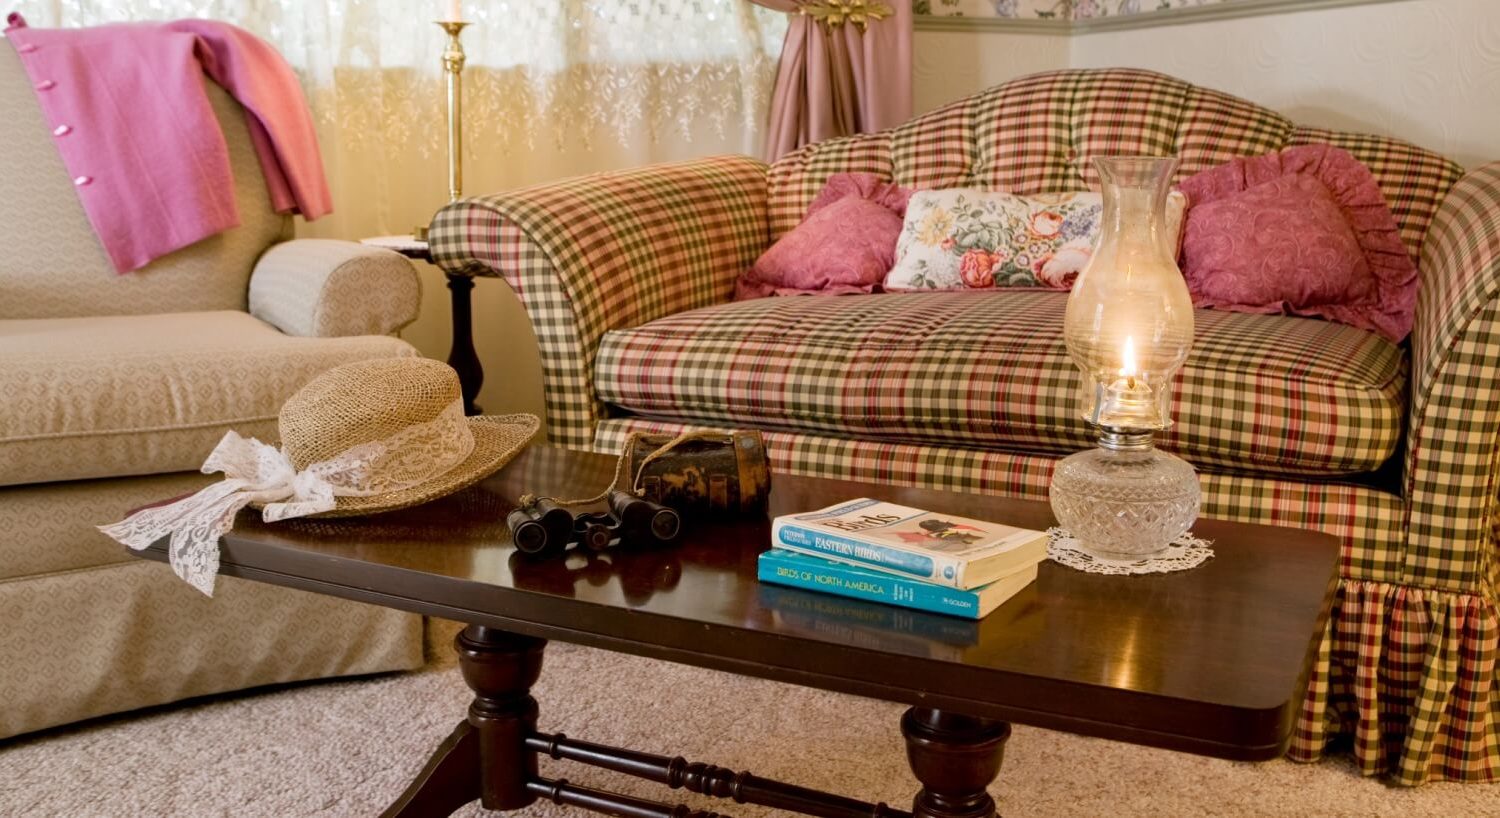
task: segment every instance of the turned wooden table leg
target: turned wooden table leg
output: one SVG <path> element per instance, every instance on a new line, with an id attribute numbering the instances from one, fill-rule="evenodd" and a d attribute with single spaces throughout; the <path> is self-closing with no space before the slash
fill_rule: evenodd
<path id="1" fill-rule="evenodd" d="M 903 714 L 901 725 L 910 766 L 915 776 L 923 785 L 913 802 L 913 818 L 987 818 L 996 815 L 996 805 L 986 788 L 996 777 L 1002 762 L 1004 745 L 1011 732 L 1009 723 L 966 716 L 927 708 L 913 707 Z"/>
<path id="2" fill-rule="evenodd" d="M 515 810 L 533 803 L 537 796 L 528 790 L 528 782 L 538 778 L 537 755 L 526 749 L 525 738 L 536 730 L 537 704 L 528 691 L 540 676 L 545 641 L 471 624 L 455 638 L 462 675 L 475 694 L 466 720 L 443 742 L 411 785 L 384 813 L 385 818 L 423 818 L 448 815 L 477 797 L 488 810 Z"/>
<path id="3" fill-rule="evenodd" d="M 482 413 L 476 401 L 484 379 L 483 369 L 475 348 L 473 339 L 471 294 L 475 284 L 471 276 L 449 273 L 446 277 L 451 296 L 452 340 L 448 363 L 458 373 L 466 414 L 472 416 Z"/>

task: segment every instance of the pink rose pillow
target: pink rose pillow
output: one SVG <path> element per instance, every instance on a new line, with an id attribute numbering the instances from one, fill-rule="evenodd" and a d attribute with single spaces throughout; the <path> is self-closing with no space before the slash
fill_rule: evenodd
<path id="1" fill-rule="evenodd" d="M 897 237 L 900 232 L 910 192 L 871 173 L 844 173 L 832 175 L 819 195 L 813 200 L 803 221 L 773 244 L 737 282 L 736 298 L 741 300 L 771 295 L 868 293 L 874 291 L 893 264 Z"/>
<path id="2" fill-rule="evenodd" d="M 1399 229 L 1371 172 L 1348 152 L 1330 145 L 1307 145 L 1259 157 L 1240 158 L 1190 177 L 1180 185 L 1191 201 L 1183 237 L 1182 268 L 1196 306 L 1244 312 L 1273 313 L 1324 318 L 1375 332 L 1398 343 L 1412 330 L 1418 272 L 1399 236 Z"/>
<path id="3" fill-rule="evenodd" d="M 911 194 L 903 227 L 896 246 L 895 264 L 883 283 L 886 291 L 1012 288 L 1036 288 L 1068 290 L 1090 260 L 1099 237 L 1103 206 L 1102 194 L 1093 192 L 1053 193 L 1028 196 L 961 188 L 917 191 Z M 1167 197 L 1165 226 L 1172 246 L 1177 247 L 1187 198 L 1175 190 Z"/>

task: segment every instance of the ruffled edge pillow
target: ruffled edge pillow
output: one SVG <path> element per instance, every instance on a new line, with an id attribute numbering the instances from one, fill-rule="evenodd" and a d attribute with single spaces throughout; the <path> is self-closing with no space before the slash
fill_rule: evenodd
<path id="1" fill-rule="evenodd" d="M 1182 267 L 1196 306 L 1242 312 L 1275 313 L 1321 318 L 1369 330 L 1397 344 L 1409 334 L 1413 324 L 1419 273 L 1401 238 L 1399 227 L 1373 174 L 1349 152 L 1331 145 L 1313 144 L 1255 157 L 1243 157 L 1193 175 L 1179 185 L 1191 201 L 1184 232 Z M 1227 240 L 1221 232 L 1239 232 L 1249 246 L 1255 237 L 1242 231 L 1253 227 L 1242 219 L 1214 219 L 1214 203 L 1230 201 L 1253 191 L 1262 196 L 1278 196 L 1287 176 L 1307 176 L 1323 186 L 1339 210 L 1363 257 L 1363 267 L 1372 280 L 1337 299 L 1311 303 L 1299 298 L 1295 281 L 1286 281 L 1280 296 L 1261 303 L 1238 303 L 1234 294 L 1245 289 L 1216 285 L 1214 279 L 1243 273 L 1265 259 L 1245 259 L 1246 264 L 1231 263 L 1218 270 L 1200 261 L 1212 255 L 1201 251 L 1206 241 Z M 1270 276 L 1307 274 L 1306 270 L 1269 271 Z M 1314 241 L 1318 237 L 1294 236 L 1287 241 Z M 1341 237 L 1327 236 L 1329 246 L 1342 244 Z M 1309 223 L 1308 230 L 1323 229 L 1320 225 Z"/>

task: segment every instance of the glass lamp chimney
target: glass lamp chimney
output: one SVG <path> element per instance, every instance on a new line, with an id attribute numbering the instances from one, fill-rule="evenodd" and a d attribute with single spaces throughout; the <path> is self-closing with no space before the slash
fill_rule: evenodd
<path id="1" fill-rule="evenodd" d="M 1137 432 L 1165 429 L 1171 425 L 1172 380 L 1188 356 L 1193 336 L 1193 315 L 1191 299 L 1163 225 L 1166 199 L 1178 160 L 1150 158 L 1101 158 L 1093 160 L 1105 191 L 1100 243 L 1072 289 L 1065 312 L 1064 332 L 1066 346 L 1081 375 L 1083 418 L 1104 431 Z"/>

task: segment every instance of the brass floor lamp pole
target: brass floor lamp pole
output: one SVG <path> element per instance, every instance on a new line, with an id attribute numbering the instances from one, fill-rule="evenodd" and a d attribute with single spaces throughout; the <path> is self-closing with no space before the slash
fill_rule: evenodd
<path id="1" fill-rule="evenodd" d="M 481 409 L 475 401 L 483 381 L 483 370 L 473 343 L 472 326 L 472 293 L 474 282 L 471 276 L 446 273 L 447 285 L 450 290 L 453 333 L 448 363 L 459 374 L 466 414 L 478 415 Z M 462 195 L 462 73 L 466 59 L 460 38 L 461 31 L 470 23 L 454 20 L 437 22 L 448 36 L 448 42 L 441 58 L 446 79 L 449 203 L 457 201 Z"/>

